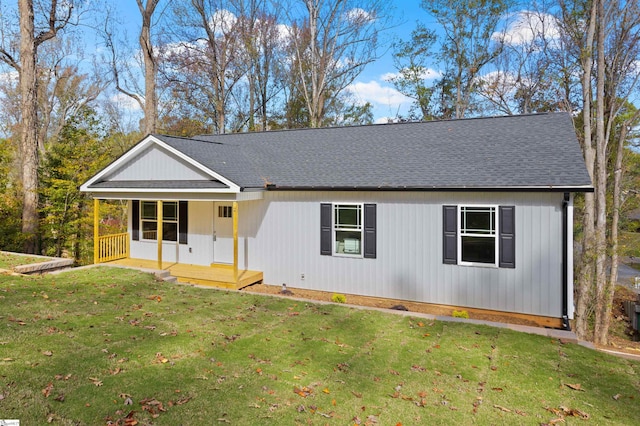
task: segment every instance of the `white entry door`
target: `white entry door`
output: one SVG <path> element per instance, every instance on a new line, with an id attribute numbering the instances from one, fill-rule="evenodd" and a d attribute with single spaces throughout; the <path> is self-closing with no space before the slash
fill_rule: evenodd
<path id="1" fill-rule="evenodd" d="M 214 202 L 213 223 L 213 263 L 220 263 L 233 264 L 233 227 L 232 204 L 224 202 Z"/>

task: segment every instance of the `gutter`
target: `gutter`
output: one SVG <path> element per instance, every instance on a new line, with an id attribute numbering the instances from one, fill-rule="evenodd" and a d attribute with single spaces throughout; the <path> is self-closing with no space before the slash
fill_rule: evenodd
<path id="1" fill-rule="evenodd" d="M 569 245 L 567 240 L 568 238 L 568 207 L 570 199 L 570 193 L 565 192 L 562 204 L 562 284 L 562 327 L 566 330 L 571 331 L 568 315 L 568 268 L 573 266 L 568 264 L 568 253 Z"/>

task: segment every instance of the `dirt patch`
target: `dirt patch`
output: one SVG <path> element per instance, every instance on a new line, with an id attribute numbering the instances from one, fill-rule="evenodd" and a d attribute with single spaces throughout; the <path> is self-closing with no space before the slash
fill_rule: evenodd
<path id="1" fill-rule="evenodd" d="M 505 314 L 483 312 L 480 310 L 465 308 L 461 308 L 400 300 L 346 294 L 346 304 L 353 305 L 389 309 L 393 309 L 440 316 L 452 316 L 454 310 L 466 310 L 471 319 L 531 326 L 541 326 L 534 321 L 504 313 Z M 281 286 L 268 285 L 264 284 L 255 284 L 242 290 L 259 293 L 268 294 L 274 294 L 298 298 L 330 302 L 332 297 L 333 293 L 327 292 L 287 287 L 289 294 L 283 294 Z"/>
<path id="2" fill-rule="evenodd" d="M 625 311 L 624 306 L 624 301 L 637 301 L 637 294 L 629 288 L 622 286 L 617 286 L 614 295 L 612 314 L 609 337 L 609 343 L 608 348 L 624 352 L 640 355 L 640 335 L 638 331 L 633 330 L 631 322 Z"/>

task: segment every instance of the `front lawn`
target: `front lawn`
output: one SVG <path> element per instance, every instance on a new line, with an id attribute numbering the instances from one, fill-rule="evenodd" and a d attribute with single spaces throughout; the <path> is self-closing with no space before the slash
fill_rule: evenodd
<path id="1" fill-rule="evenodd" d="M 244 293 L 213 290 L 160 282 L 147 274 L 105 267 L 41 277 L 0 276 L 0 419 L 20 419 L 22 425 L 53 424 L 255 425 L 260 424 L 412 425 L 417 424 L 542 424 L 564 420 L 570 424 L 637 424 L 640 414 L 640 364 L 543 337 L 470 324 L 441 322 L 334 305 L 322 305 Z"/>

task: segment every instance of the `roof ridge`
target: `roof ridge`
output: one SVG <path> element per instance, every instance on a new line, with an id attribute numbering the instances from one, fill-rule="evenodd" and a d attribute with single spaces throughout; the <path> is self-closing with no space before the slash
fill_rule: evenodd
<path id="1" fill-rule="evenodd" d="M 318 127 L 290 128 L 242 132 L 237 132 L 217 134 L 201 134 L 193 136 L 190 140 L 197 140 L 205 142 L 214 142 L 223 144 L 223 142 L 199 139 L 202 137 L 220 137 L 245 136 L 249 134 L 279 133 L 305 131 L 321 130 L 346 129 L 351 129 L 386 126 L 399 126 L 417 124 L 440 123 L 493 119 L 508 118 L 514 118 L 534 116 L 563 115 L 570 114 L 565 111 L 549 111 L 547 112 L 538 112 L 522 114 L 511 114 L 474 117 L 453 118 L 432 120 L 412 121 L 384 123 L 375 123 L 355 125 Z"/>
<path id="2" fill-rule="evenodd" d="M 158 133 L 152 133 L 151 136 L 162 139 L 163 138 L 170 138 L 182 140 L 192 142 L 194 141 L 197 142 L 209 143 L 221 145 L 228 145 L 224 143 L 217 141 L 201 139 L 197 138 L 197 136 L 191 137 L 179 136 L 169 135 Z M 202 135 L 197 135 L 200 136 L 204 136 Z M 230 145 L 228 146 L 232 146 L 234 145 Z"/>

